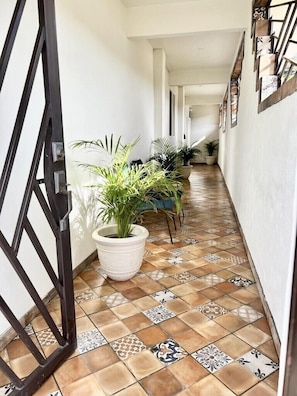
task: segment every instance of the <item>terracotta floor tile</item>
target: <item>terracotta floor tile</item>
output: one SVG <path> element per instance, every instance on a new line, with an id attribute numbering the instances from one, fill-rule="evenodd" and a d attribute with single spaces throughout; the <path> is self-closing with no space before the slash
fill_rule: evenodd
<path id="1" fill-rule="evenodd" d="M 165 303 L 164 305 L 172 312 L 177 315 L 178 315 L 191 309 L 191 308 L 187 303 L 182 300 L 178 298 L 177 299 L 171 300 Z"/>
<path id="2" fill-rule="evenodd" d="M 140 331 L 136 334 L 138 337 L 148 348 L 153 346 L 167 339 L 168 335 L 159 328 L 161 327 L 156 326 L 152 326 L 147 328 Z"/>
<path id="3" fill-rule="evenodd" d="M 232 362 L 226 366 L 216 372 L 214 375 L 221 381 L 233 392 L 237 395 L 239 395 L 256 384 L 260 380 L 256 376 L 251 373 L 242 366 L 236 362 Z"/>
<path id="4" fill-rule="evenodd" d="M 104 285 L 99 287 L 93 288 L 93 291 L 100 297 L 112 294 L 116 291 L 115 290 L 112 286 L 108 285 Z"/>
<path id="5" fill-rule="evenodd" d="M 189 387 L 196 382 L 200 380 L 210 373 L 203 367 L 194 359 L 190 356 L 188 356 L 169 366 L 168 365 L 168 370 L 173 374 L 183 387 Z"/>
<path id="6" fill-rule="evenodd" d="M 209 302 L 209 298 L 198 292 L 195 292 L 182 297 L 187 303 L 194 307 L 205 304 L 207 302 Z"/>
<path id="7" fill-rule="evenodd" d="M 193 328 L 197 328 L 197 326 L 209 321 L 209 317 L 208 319 L 206 316 L 199 312 L 195 310 L 190 310 L 192 311 L 189 311 L 180 315 L 179 314 L 179 318 L 189 326 Z"/>
<path id="8" fill-rule="evenodd" d="M 123 323 L 129 328 L 132 333 L 133 331 L 133 333 L 150 326 L 152 325 L 152 323 L 144 314 L 140 313 L 137 314 L 124 319 L 123 318 Z"/>
<path id="9" fill-rule="evenodd" d="M 95 313 L 89 316 L 92 322 L 99 328 L 107 324 L 109 324 L 118 321 L 118 317 L 109 309 L 103 311 L 96 313 Z"/>
<path id="10" fill-rule="evenodd" d="M 92 288 L 94 288 L 102 285 L 103 282 L 104 284 L 104 279 L 97 271 L 93 270 L 86 270 L 80 274 L 80 278 Z"/>
<path id="11" fill-rule="evenodd" d="M 106 339 L 106 340 L 110 342 L 130 334 L 130 329 L 121 322 L 119 321 L 104 326 L 99 329 L 102 334 Z"/>
<path id="12" fill-rule="evenodd" d="M 121 292 L 127 299 L 132 300 L 138 299 L 142 297 L 146 296 L 146 294 L 143 290 L 138 287 L 134 287 L 127 289 Z"/>
<path id="13" fill-rule="evenodd" d="M 229 331 L 228 331 L 224 328 L 215 322 L 211 320 L 207 322 L 202 324 L 201 324 L 195 328 L 196 331 L 211 343 L 218 340 L 219 339 L 224 337 L 229 334 Z"/>
<path id="14" fill-rule="evenodd" d="M 175 334 L 174 339 L 190 354 L 199 349 L 203 347 L 209 343 L 209 340 L 201 335 L 197 333 L 198 332 L 192 329 L 189 329 L 189 330 Z"/>
<path id="15" fill-rule="evenodd" d="M 219 298 L 223 296 L 224 294 L 223 292 L 215 287 L 210 287 L 208 288 L 203 290 L 202 289 L 200 293 L 204 295 L 206 297 L 211 300 L 214 300 Z"/>
<path id="16" fill-rule="evenodd" d="M 96 327 L 95 326 L 93 322 L 92 322 L 88 316 L 83 316 L 85 317 L 78 318 L 76 321 L 77 330 L 77 334 L 92 330 Z"/>
<path id="17" fill-rule="evenodd" d="M 180 284 L 178 285 L 170 288 L 170 289 L 173 293 L 180 297 L 182 297 L 193 293 L 194 290 L 187 284 Z"/>
<path id="18" fill-rule="evenodd" d="M 125 361 L 125 363 L 134 376 L 139 380 L 150 375 L 163 368 L 164 364 L 159 361 L 150 350 L 146 350 L 131 357 Z"/>
<path id="19" fill-rule="evenodd" d="M 111 309 L 119 319 L 123 319 L 137 314 L 139 313 L 139 309 L 138 309 L 131 303 L 127 303 L 115 307 Z"/>
<path id="20" fill-rule="evenodd" d="M 189 390 L 190 388 L 191 395 L 196 396 L 234 396 L 234 393 L 229 390 L 225 385 L 212 375 L 208 375 L 208 376 L 204 378 L 190 387 Z"/>
<path id="21" fill-rule="evenodd" d="M 243 394 L 243 396 L 276 396 L 277 394 L 275 390 L 274 390 L 263 382 L 261 382 Z"/>
<path id="22" fill-rule="evenodd" d="M 94 374 L 98 382 L 106 394 L 110 395 L 115 393 L 129 386 L 136 382 L 136 379 L 122 362 L 118 362 L 106 368 L 101 370 Z"/>
<path id="23" fill-rule="evenodd" d="M 159 303 L 153 298 L 149 296 L 146 296 L 136 300 L 135 299 L 133 303 L 142 311 L 149 309 L 158 305 Z"/>
<path id="24" fill-rule="evenodd" d="M 87 353 L 82 354 L 81 356 L 85 364 L 91 373 L 94 373 L 119 361 L 119 359 L 116 354 L 113 350 L 109 345 L 104 345 L 91 351 Z"/>
<path id="25" fill-rule="evenodd" d="M 234 359 L 236 359 L 248 352 L 250 349 L 251 351 L 251 346 L 249 345 L 232 334 L 231 334 L 215 342 L 215 345 L 224 352 L 228 355 Z"/>
<path id="26" fill-rule="evenodd" d="M 106 395 L 99 384 L 94 375 L 90 375 L 73 382 L 67 386 L 66 385 L 63 389 L 62 387 L 62 392 L 63 396 L 75 396 L 79 395 L 98 396 L 104 396 Z"/>
<path id="27" fill-rule="evenodd" d="M 214 319 L 216 322 L 231 332 L 233 332 L 247 325 L 247 322 L 240 318 L 240 317 L 229 312 L 229 313 Z"/>
<path id="28" fill-rule="evenodd" d="M 134 384 L 123 390 L 117 393 L 117 396 L 146 396 L 147 394 L 141 386 L 137 383 L 138 384 Z"/>
<path id="29" fill-rule="evenodd" d="M 78 356 L 68 360 L 59 368 L 58 368 L 54 374 L 54 377 L 58 385 L 62 388 L 74 382 L 91 374 L 91 373 L 85 362 L 84 358 L 82 356 Z"/>
<path id="30" fill-rule="evenodd" d="M 249 291 L 242 289 L 237 290 L 237 291 L 230 293 L 230 296 L 238 300 L 244 304 L 249 304 L 256 299 L 256 297 L 253 293 L 247 292 Z"/>
<path id="31" fill-rule="evenodd" d="M 141 383 L 147 394 L 152 395 L 173 396 L 177 394 L 182 390 L 182 386 L 177 380 L 171 372 L 166 368 L 165 368 L 141 380 Z"/>
<path id="32" fill-rule="evenodd" d="M 86 313 L 86 314 L 90 315 L 90 314 L 105 310 L 108 308 L 105 302 L 99 299 L 90 301 L 82 302 L 80 305 L 80 306 Z"/>
<path id="33" fill-rule="evenodd" d="M 277 392 L 278 388 L 278 384 L 279 374 L 278 370 L 276 371 L 267 377 L 267 378 L 263 381 L 268 385 L 274 390 Z"/>
<path id="34" fill-rule="evenodd" d="M 249 325 L 235 332 L 234 334 L 241 339 L 247 343 L 255 348 L 259 347 L 260 345 L 265 343 L 272 338 L 259 329 L 251 325 Z"/>
<path id="35" fill-rule="evenodd" d="M 233 298 L 228 295 L 225 295 L 225 296 L 218 298 L 215 302 L 228 310 L 232 310 L 242 305 L 239 301 Z"/>

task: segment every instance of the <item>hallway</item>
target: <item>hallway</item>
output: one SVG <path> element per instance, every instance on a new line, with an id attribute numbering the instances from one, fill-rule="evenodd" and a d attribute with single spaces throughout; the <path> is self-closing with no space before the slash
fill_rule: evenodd
<path id="1" fill-rule="evenodd" d="M 174 235 L 174 244 L 170 243 L 167 227 L 163 216 L 151 214 L 146 217 L 145 224 L 151 232 L 146 247 L 146 253 L 140 273 L 128 282 L 107 281 L 101 273 L 98 261 L 94 262 L 74 280 L 77 322 L 78 346 L 76 353 L 63 364 L 35 395 L 76 396 L 97 395 L 139 396 L 143 395 L 162 396 L 229 396 L 234 395 L 257 396 L 271 396 L 277 394 L 278 358 L 254 279 L 220 171 L 217 166 L 195 165 L 189 182 L 185 182 L 184 206 L 185 216 L 181 227 L 177 223 L 177 231 Z M 9 363 L 20 377 L 25 377 L 36 363 L 20 340 L 13 340 L 1 354 L 2 358 Z M 56 340 L 47 330 L 43 322 L 37 316 L 27 328 L 32 339 L 47 355 L 57 348 Z M 9 394 L 7 379 L 0 373 L 0 395 Z M 57 324 L 60 318 L 58 304 L 54 299 L 49 307 Z"/>

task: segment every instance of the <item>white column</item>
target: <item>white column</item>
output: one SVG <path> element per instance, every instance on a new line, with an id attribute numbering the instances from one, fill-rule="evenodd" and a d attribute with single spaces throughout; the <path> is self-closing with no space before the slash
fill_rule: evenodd
<path id="1" fill-rule="evenodd" d="M 177 141 L 183 143 L 185 142 L 185 98 L 184 87 L 179 85 L 178 90 L 178 120 L 177 137 Z"/>
<path id="2" fill-rule="evenodd" d="M 154 49 L 153 53 L 154 67 L 154 139 L 165 136 L 166 120 L 166 71 L 166 55 L 163 49 Z"/>

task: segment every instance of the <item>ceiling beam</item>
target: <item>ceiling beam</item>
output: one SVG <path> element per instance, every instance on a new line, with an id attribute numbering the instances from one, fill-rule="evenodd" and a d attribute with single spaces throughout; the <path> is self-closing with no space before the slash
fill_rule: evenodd
<path id="1" fill-rule="evenodd" d="M 177 86 L 192 85 L 208 84 L 219 83 L 228 83 L 230 79 L 230 69 L 227 68 L 223 69 L 191 69 L 171 71 L 169 75 L 169 85 Z"/>
<path id="2" fill-rule="evenodd" d="M 127 8 L 127 36 L 131 38 L 148 38 L 181 35 L 191 34 L 199 32 L 216 31 L 220 30 L 237 31 L 246 30 L 250 23 L 250 13 L 252 5 L 251 0 L 201 0 L 195 2 L 183 3 L 159 4 L 155 5 Z"/>

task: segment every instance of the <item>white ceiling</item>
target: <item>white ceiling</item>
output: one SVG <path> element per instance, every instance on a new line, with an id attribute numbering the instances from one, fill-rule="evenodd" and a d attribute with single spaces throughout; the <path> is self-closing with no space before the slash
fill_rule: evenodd
<path id="1" fill-rule="evenodd" d="M 152 48 L 163 48 L 166 54 L 166 65 L 169 72 L 175 72 L 179 70 L 189 70 L 228 69 L 231 71 L 237 51 L 241 33 L 237 31 L 210 31 L 206 32 L 201 32 L 190 35 L 156 38 L 149 39 Z M 223 85 L 221 80 L 218 84 L 203 84 L 186 86 L 185 89 L 186 96 L 197 97 L 199 96 L 202 100 L 209 96 L 213 98 L 220 97 L 222 102 L 226 89 L 227 83 Z M 126 7 L 137 7 L 146 6 L 169 3 L 174 3 L 191 2 L 188 0 L 121 0 Z M 201 0 L 191 0 L 195 2 Z"/>

